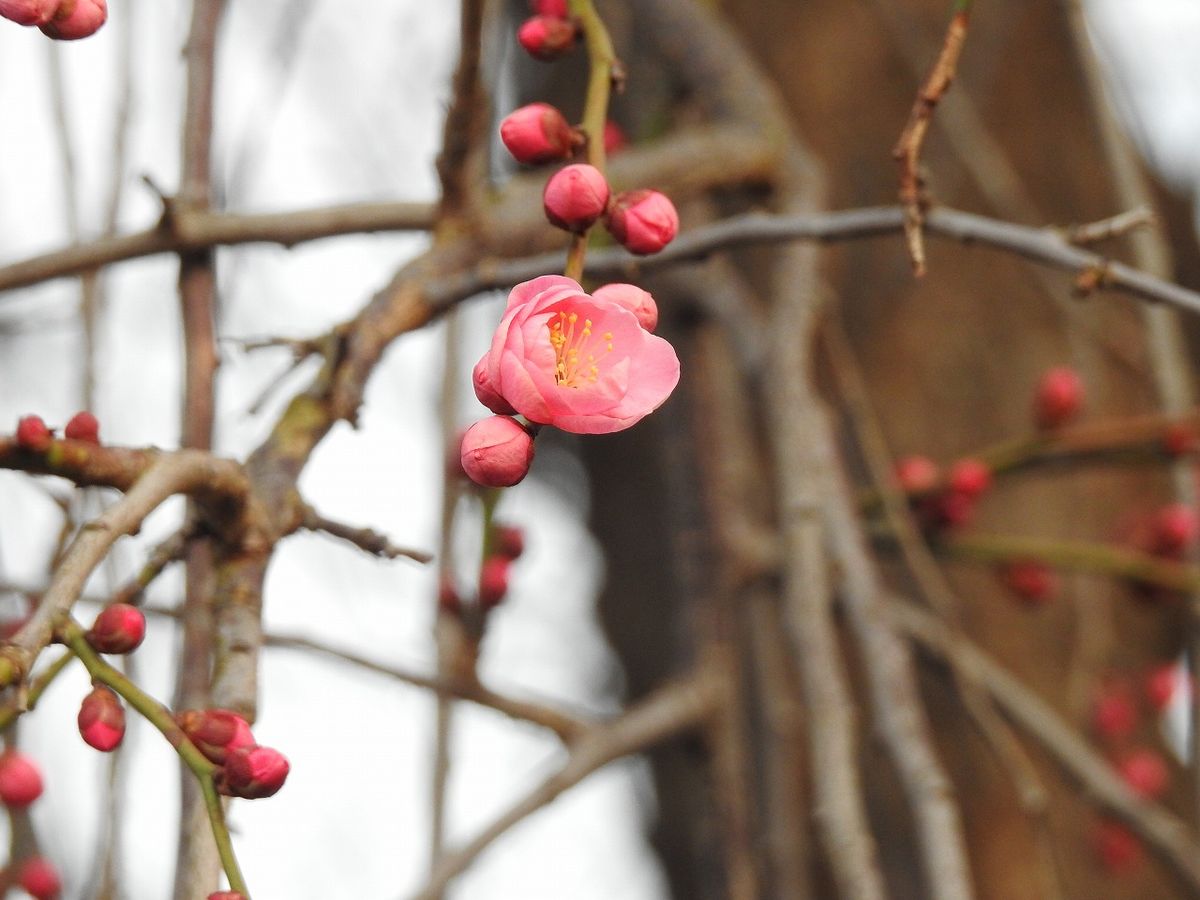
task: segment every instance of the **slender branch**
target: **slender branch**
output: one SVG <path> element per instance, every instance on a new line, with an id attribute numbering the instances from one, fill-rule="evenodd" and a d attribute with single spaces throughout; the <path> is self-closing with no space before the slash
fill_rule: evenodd
<path id="1" fill-rule="evenodd" d="M 922 235 L 923 214 L 922 178 L 920 171 L 920 153 L 937 105 L 952 83 L 967 32 L 970 0 L 957 0 L 955 11 L 949 24 L 941 50 L 929 74 L 919 90 L 908 120 L 892 153 L 893 158 L 900 164 L 900 198 L 904 208 L 904 229 L 914 274 L 919 277 L 925 273 L 925 256 Z"/>
<path id="2" fill-rule="evenodd" d="M 141 601 L 145 590 L 171 563 L 179 561 L 183 558 L 187 544 L 195 534 L 195 529 L 184 526 L 158 544 L 152 551 L 138 574 L 113 594 L 110 603 L 121 603 L 136 604 Z"/>
<path id="3" fill-rule="evenodd" d="M 698 726 L 710 715 L 712 705 L 711 692 L 705 681 L 707 675 L 698 673 L 690 679 L 662 687 L 612 722 L 593 726 L 571 748 L 565 764 L 498 817 L 462 848 L 443 856 L 428 883 L 413 896 L 413 900 L 428 900 L 441 895 L 452 879 L 462 872 L 497 839 L 522 820 L 548 805 L 564 792 L 607 764 L 634 753 L 640 752 Z"/>
<path id="4" fill-rule="evenodd" d="M 966 670 L 970 678 L 982 684 L 1009 719 L 1040 743 L 1069 778 L 1081 786 L 1090 800 L 1131 827 L 1192 892 L 1200 892 L 1200 847 L 1184 822 L 1163 808 L 1139 798 L 1101 756 L 1043 700 L 973 644 L 952 634 L 931 616 L 908 604 L 890 603 L 887 610 L 896 625 L 928 653 L 954 667 Z"/>
<path id="5" fill-rule="evenodd" d="M 327 518 L 311 507 L 304 507 L 302 527 L 308 530 L 322 532 L 345 541 L 374 556 L 390 559 L 405 557 L 420 563 L 429 563 L 433 558 L 432 554 L 425 551 L 394 545 L 386 536 L 369 528 L 352 526 Z"/>

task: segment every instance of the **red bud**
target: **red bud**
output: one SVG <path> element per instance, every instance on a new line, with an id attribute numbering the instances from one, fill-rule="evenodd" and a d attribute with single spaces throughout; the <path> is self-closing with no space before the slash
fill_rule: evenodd
<path id="1" fill-rule="evenodd" d="M 28 806 L 41 795 L 43 788 L 43 780 L 38 766 L 26 755 L 10 750 L 0 754 L 0 801 L 9 807 L 23 808 Z"/>
<path id="2" fill-rule="evenodd" d="M 94 748 L 102 752 L 110 752 L 121 744 L 125 731 L 125 713 L 118 697 L 109 687 L 98 685 L 83 700 L 77 719 L 78 728 L 84 741 Z"/>
<path id="3" fill-rule="evenodd" d="M 108 654 L 122 654 L 131 652 L 141 644 L 144 638 L 146 625 L 144 614 L 134 606 L 123 603 L 114 603 L 102 610 L 85 636 L 89 644 L 98 652 Z"/>
<path id="4" fill-rule="evenodd" d="M 1084 401 L 1084 389 L 1082 380 L 1076 371 L 1066 366 L 1049 369 L 1042 377 L 1037 386 L 1034 401 L 1034 420 L 1040 428 L 1049 429 L 1058 427 L 1075 417 L 1081 411 Z"/>
<path id="5" fill-rule="evenodd" d="M 59 897 L 62 889 L 61 879 L 54 865 L 43 857 L 35 856 L 24 861 L 18 870 L 17 881 L 20 887 L 37 900 L 54 900 Z"/>
<path id="6" fill-rule="evenodd" d="M 82 411 L 77 413 L 69 420 L 64 429 L 64 436 L 69 439 L 77 440 L 99 445 L 99 423 L 97 419 L 91 412 Z"/>
<path id="7" fill-rule="evenodd" d="M 53 434 L 41 417 L 34 415 L 27 415 L 19 419 L 16 431 L 16 438 L 18 446 L 23 449 L 35 452 L 43 452 L 48 449 L 53 439 Z"/>
<path id="8" fill-rule="evenodd" d="M 500 123 L 500 135 L 503 143 L 517 161 L 529 165 L 535 165 L 571 157 L 575 144 L 575 132 L 564 116 L 554 107 L 546 103 L 533 103 L 515 110 Z"/>
<path id="9" fill-rule="evenodd" d="M 535 15 L 519 27 L 517 34 L 517 38 L 522 47 L 534 58 L 543 61 L 552 61 L 569 52 L 576 43 L 579 33 L 575 24 L 570 19 L 547 15 Z"/>
<path id="10" fill-rule="evenodd" d="M 235 750 L 253 748 L 256 744 L 249 725 L 243 717 L 232 711 L 224 709 L 184 710 L 175 716 L 175 720 L 188 738 L 206 758 L 218 765 L 224 764 L 229 753 Z"/>
<path id="11" fill-rule="evenodd" d="M 610 190 L 603 174 L 596 168 L 587 164 L 579 163 L 566 166 L 552 175 L 546 184 L 543 194 L 544 212 L 551 223 L 566 230 L 578 233 L 585 231 L 603 215 L 608 205 Z"/>
<path id="12" fill-rule="evenodd" d="M 504 599 L 508 589 L 508 576 L 510 560 L 501 556 L 494 556 L 484 561 L 481 569 L 479 595 L 479 602 L 486 610 L 495 607 Z"/>
<path id="13" fill-rule="evenodd" d="M 290 769 L 289 763 L 281 753 L 269 747 L 256 746 L 232 751 L 227 757 L 218 779 L 218 790 L 227 795 L 250 799 L 264 798 L 273 795 L 282 787 Z"/>
<path id="14" fill-rule="evenodd" d="M 679 229 L 679 217 L 674 205 L 667 196 L 657 191 L 643 189 L 620 193 L 615 199 L 606 221 L 606 226 L 615 239 L 633 254 L 646 255 L 659 252 L 676 237 Z"/>

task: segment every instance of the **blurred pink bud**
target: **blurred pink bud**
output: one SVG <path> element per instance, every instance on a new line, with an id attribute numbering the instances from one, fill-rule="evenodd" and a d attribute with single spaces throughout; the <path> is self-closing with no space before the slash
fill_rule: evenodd
<path id="1" fill-rule="evenodd" d="M 1101 738 L 1111 741 L 1118 741 L 1131 735 L 1137 724 L 1137 710 L 1132 689 L 1124 680 L 1117 679 L 1106 682 L 1098 691 L 1093 702 L 1092 713 L 1092 726 Z"/>
<path id="2" fill-rule="evenodd" d="M 121 744 L 125 731 L 125 713 L 119 699 L 111 689 L 102 685 L 98 685 L 83 700 L 77 719 L 78 727 L 82 738 L 90 746 L 102 752 L 110 752 Z"/>
<path id="3" fill-rule="evenodd" d="M 1050 369 L 1041 378 L 1036 389 L 1034 400 L 1034 416 L 1036 424 L 1041 428 L 1046 429 L 1059 427 L 1074 417 L 1081 411 L 1084 401 L 1084 389 L 1082 380 L 1076 371 L 1069 367 L 1064 366 Z"/>
<path id="4" fill-rule="evenodd" d="M 645 255 L 659 252 L 676 237 L 679 227 L 679 219 L 676 209 L 668 197 L 657 191 L 643 189 L 621 193 L 615 199 L 607 219 L 607 227 L 616 240 L 632 253 Z"/>
<path id="5" fill-rule="evenodd" d="M 559 110 L 547 103 L 538 102 L 519 108 L 504 118 L 500 126 L 500 135 L 503 143 L 516 160 L 524 164 L 533 165 L 569 158 L 576 143 L 574 130 Z"/>
<path id="6" fill-rule="evenodd" d="M 0 0 L 0 16 L 24 26 L 35 26 L 44 24 L 50 20 L 58 8 L 60 0 Z"/>
<path id="7" fill-rule="evenodd" d="M 992 481 L 992 472 L 989 466 L 980 460 L 968 457 L 958 460 L 952 465 L 948 477 L 948 483 L 951 490 L 972 498 L 977 498 L 990 488 Z"/>
<path id="8" fill-rule="evenodd" d="M 1118 765 L 1118 770 L 1122 778 L 1135 794 L 1146 799 L 1157 799 L 1166 791 L 1170 781 L 1170 774 L 1165 759 L 1156 751 L 1149 748 L 1139 748 L 1129 753 Z"/>
<path id="9" fill-rule="evenodd" d="M 475 423 L 465 432 L 461 446 L 461 460 L 468 477 L 477 484 L 487 487 L 505 487 L 515 485 L 526 476 L 534 455 L 534 442 L 528 431 L 513 418 L 506 416 L 494 416 Z"/>
<path id="10" fill-rule="evenodd" d="M 658 322 L 658 311 L 653 296 L 647 291 L 632 284 L 614 283 L 600 287 L 593 292 L 592 296 L 618 305 L 633 313 L 642 327 L 648 332 L 654 332 Z"/>
<path id="11" fill-rule="evenodd" d="M 1176 692 L 1182 689 L 1190 690 L 1192 679 L 1188 678 L 1186 670 L 1177 663 L 1165 663 L 1154 667 L 1147 673 L 1145 681 L 1145 693 L 1152 707 L 1157 711 L 1161 712 L 1169 705 Z"/>
<path id="12" fill-rule="evenodd" d="M 606 154 L 613 155 L 623 150 L 628 144 L 628 139 L 623 129 L 614 120 L 607 120 L 604 127 L 603 134 L 603 141 Z"/>
<path id="13" fill-rule="evenodd" d="M 479 591 L 479 604 L 486 609 L 494 608 L 504 599 L 508 589 L 508 574 L 511 561 L 507 558 L 498 555 L 485 560 L 481 568 Z"/>
<path id="14" fill-rule="evenodd" d="M 551 61 L 563 55 L 572 49 L 578 37 L 578 29 L 572 20 L 556 16 L 544 15 L 535 15 L 521 25 L 517 33 L 517 38 L 522 47 L 533 57 L 542 61 Z"/>
<path id="15" fill-rule="evenodd" d="M 241 892 L 229 890 L 231 891 L 219 891 L 211 893 L 207 896 L 206 900 L 247 900 Z"/>
<path id="16" fill-rule="evenodd" d="M 75 414 L 67 423 L 64 429 L 64 437 L 70 439 L 77 440 L 94 444 L 99 444 L 99 421 L 91 412 L 82 411 Z"/>
<path id="17" fill-rule="evenodd" d="M 530 5 L 531 11 L 537 15 L 549 16 L 563 18 L 567 17 L 569 14 L 568 4 L 567 0 L 531 0 Z"/>
<path id="18" fill-rule="evenodd" d="M 516 411 L 506 399 L 497 392 L 491 382 L 488 367 L 488 356 L 486 352 L 473 369 L 472 377 L 475 393 L 479 401 L 492 412 L 498 415 L 513 415 Z"/>
<path id="19" fill-rule="evenodd" d="M 231 710 L 223 709 L 184 710 L 175 716 L 175 720 L 187 737 L 206 758 L 218 765 L 222 765 L 230 752 L 256 746 L 250 727 L 244 718 Z"/>
<path id="20" fill-rule="evenodd" d="M 603 174 L 593 166 L 581 163 L 566 166 L 550 177 L 543 192 L 544 211 L 551 223 L 566 230 L 579 233 L 585 231 L 605 213 L 610 195 L 610 190 Z"/>
<path id="21" fill-rule="evenodd" d="M 121 654 L 128 653 L 137 648 L 144 640 L 146 624 L 144 614 L 134 606 L 123 603 L 115 603 L 102 610 L 85 636 L 89 644 L 98 652 L 108 654 Z"/>
<path id="22" fill-rule="evenodd" d="M 17 879 L 19 886 L 36 900 L 54 900 L 59 897 L 62 889 L 61 879 L 54 865 L 43 857 L 35 856 L 24 861 L 18 870 Z"/>
<path id="23" fill-rule="evenodd" d="M 1035 560 L 1013 561 L 1004 568 L 1004 580 L 1008 587 L 1022 599 L 1032 604 L 1040 604 L 1050 601 L 1058 593 L 1059 583 L 1056 573 L 1043 562 Z"/>
<path id="24" fill-rule="evenodd" d="M 899 490 L 906 494 L 921 494 L 932 490 L 937 484 L 940 478 L 940 474 L 937 464 L 927 457 L 920 455 L 913 455 L 902 458 L 896 462 L 894 471 L 896 483 Z"/>
<path id="25" fill-rule="evenodd" d="M 1120 874 L 1128 871 L 1139 864 L 1143 857 L 1143 848 L 1139 839 L 1125 826 L 1118 822 L 1106 819 L 1098 824 L 1093 834 L 1093 840 L 1096 852 L 1104 868 L 1112 874 Z"/>
<path id="26" fill-rule="evenodd" d="M 107 16 L 106 0 L 63 0 L 52 20 L 39 26 L 43 33 L 52 38 L 59 40 L 74 40 L 84 38 L 93 34 L 105 23 Z"/>
<path id="27" fill-rule="evenodd" d="M 1179 557 L 1195 542 L 1200 526 L 1195 512 L 1188 504 L 1174 503 L 1159 509 L 1153 517 L 1151 551 L 1162 556 Z"/>
<path id="28" fill-rule="evenodd" d="M 18 446 L 22 449 L 37 452 L 43 452 L 48 449 L 53 439 L 53 434 L 41 417 L 34 415 L 26 415 L 19 419 L 15 435 Z"/>
<path id="29" fill-rule="evenodd" d="M 511 560 L 517 559 L 523 554 L 525 547 L 525 534 L 522 528 L 515 526 L 501 525 L 496 528 L 495 537 L 496 554 Z"/>
<path id="30" fill-rule="evenodd" d="M 9 807 L 23 808 L 28 806 L 42 794 L 43 782 L 39 768 L 29 756 L 10 750 L 0 754 L 0 802 Z"/>
<path id="31" fill-rule="evenodd" d="M 273 795 L 283 786 L 290 769 L 287 759 L 279 752 L 269 747 L 257 746 L 233 751 L 227 757 L 218 779 L 218 789 L 224 794 L 249 799 L 265 798 Z"/>

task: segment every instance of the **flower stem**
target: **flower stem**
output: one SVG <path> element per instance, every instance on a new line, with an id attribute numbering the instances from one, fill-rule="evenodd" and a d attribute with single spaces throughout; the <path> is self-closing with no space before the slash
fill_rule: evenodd
<path id="1" fill-rule="evenodd" d="M 213 775 L 217 767 L 200 752 L 179 727 L 167 708 L 143 691 L 122 673 L 104 661 L 86 640 L 82 627 L 70 618 L 60 628 L 61 639 L 85 667 L 95 682 L 107 685 L 163 734 L 198 781 L 205 800 L 219 854 L 231 889 L 239 892 L 249 900 L 249 892 L 234 854 L 221 803 L 216 791 Z"/>

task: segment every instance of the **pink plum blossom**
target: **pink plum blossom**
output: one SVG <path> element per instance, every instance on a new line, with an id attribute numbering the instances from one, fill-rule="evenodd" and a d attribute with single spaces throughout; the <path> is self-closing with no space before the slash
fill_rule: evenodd
<path id="1" fill-rule="evenodd" d="M 622 283 L 614 283 L 605 285 L 593 291 L 593 298 L 609 301 L 625 308 L 632 312 L 646 331 L 653 332 L 658 324 L 658 309 L 651 293 L 635 285 Z"/>
<path id="2" fill-rule="evenodd" d="M 512 417 L 498 415 L 476 422 L 464 434 L 461 445 L 461 464 L 468 477 L 477 484 L 486 487 L 509 487 L 521 481 L 528 472 L 534 453 L 533 439 L 525 428 Z"/>
<path id="3" fill-rule="evenodd" d="M 56 13 L 50 21 L 40 25 L 41 30 L 49 37 L 60 40 L 74 40 L 84 38 L 93 34 L 105 23 L 107 16 L 106 0 L 62 0 Z"/>
<path id="4" fill-rule="evenodd" d="M 0 17 L 10 20 L 20 25 L 29 26 L 41 25 L 49 21 L 53 16 L 58 8 L 60 0 L 0 0 Z"/>
<path id="5" fill-rule="evenodd" d="M 635 315 L 622 305 L 586 294 L 576 281 L 563 276 L 548 274 L 516 286 L 510 294 L 507 309 L 495 333 L 486 363 L 490 385 L 527 419 L 575 433 L 599 434 L 625 430 L 659 407 L 670 395 L 679 380 L 679 361 L 670 343 L 645 331 Z"/>

